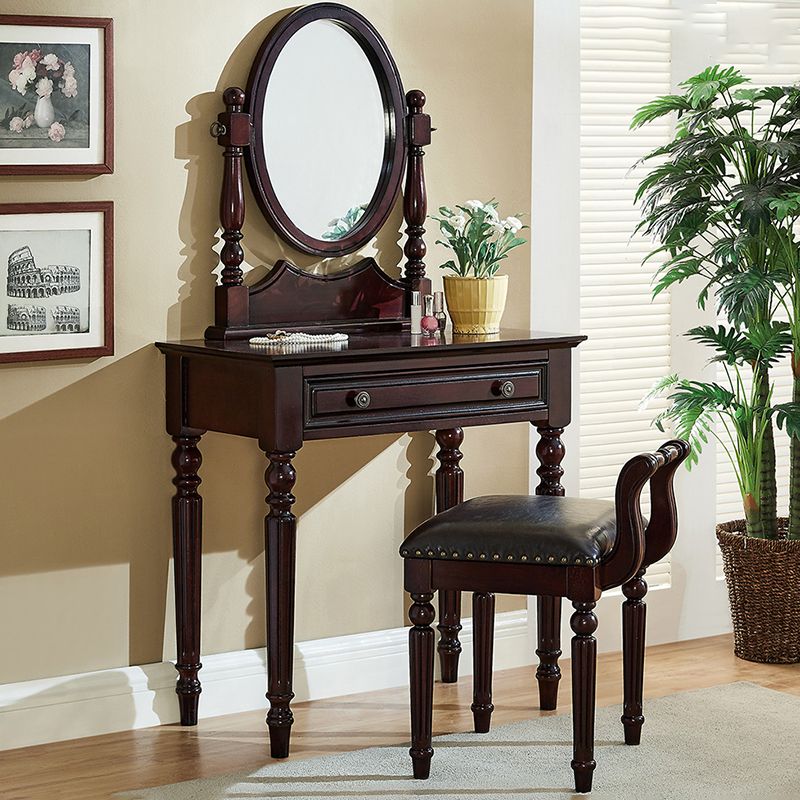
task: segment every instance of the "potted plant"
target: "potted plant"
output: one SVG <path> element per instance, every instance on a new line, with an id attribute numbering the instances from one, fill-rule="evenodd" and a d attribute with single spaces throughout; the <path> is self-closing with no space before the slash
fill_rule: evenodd
<path id="1" fill-rule="evenodd" d="M 484 202 L 472 200 L 454 208 L 440 207 L 438 217 L 431 217 L 438 222 L 444 239 L 436 241 L 454 252 L 456 258 L 443 263 L 441 268 L 455 273 L 444 277 L 444 290 L 455 334 L 490 334 L 499 332 L 507 297 L 508 279 L 507 275 L 497 275 L 501 263 L 510 251 L 527 241 L 517 234 L 525 227 L 517 215 L 500 219 L 497 201 Z"/>
<path id="2" fill-rule="evenodd" d="M 678 120 L 672 140 L 641 159 L 650 169 L 637 190 L 643 217 L 638 229 L 653 237 L 659 245 L 647 256 L 666 259 L 657 272 L 654 296 L 685 280 L 701 281 L 697 302 L 702 308 L 712 292 L 724 324 L 694 328 L 687 335 L 715 351 L 710 361 L 723 365 L 723 381 L 690 381 L 670 375 L 654 391 L 667 396 L 670 405 L 656 420 L 659 427 L 667 420 L 692 444 L 691 463 L 712 435 L 725 450 L 733 463 L 742 499 L 744 517 L 717 526 L 731 604 L 736 655 L 752 661 L 800 662 L 800 630 L 795 621 L 800 601 L 800 244 L 794 230 L 800 214 L 800 89 L 794 87 L 745 88 L 749 80 L 735 68 L 714 66 L 680 84 L 681 93 L 657 98 L 640 109 L 631 123 L 634 129 L 671 114 Z M 792 439 L 789 517 L 777 517 L 776 472 L 773 423 Z M 792 403 L 774 404 L 771 370 L 793 369 L 794 394 Z M 791 366 L 782 366 L 791 353 Z"/>

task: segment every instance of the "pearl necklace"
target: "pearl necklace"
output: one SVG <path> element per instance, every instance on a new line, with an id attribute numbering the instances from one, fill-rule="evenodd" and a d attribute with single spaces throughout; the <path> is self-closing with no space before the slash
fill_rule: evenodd
<path id="1" fill-rule="evenodd" d="M 345 346 L 349 339 L 348 335 L 343 333 L 315 334 L 300 332 L 289 333 L 281 329 L 265 336 L 253 337 L 249 340 L 250 346 L 273 348 L 279 348 L 283 350 L 331 349 L 339 350 Z"/>

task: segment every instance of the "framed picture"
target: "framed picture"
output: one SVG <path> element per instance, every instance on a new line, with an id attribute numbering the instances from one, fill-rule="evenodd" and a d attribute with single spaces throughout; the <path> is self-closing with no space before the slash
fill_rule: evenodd
<path id="1" fill-rule="evenodd" d="M 113 202 L 76 202 L 45 204 L 0 204 L 0 362 L 14 362 L 98 357 L 113 354 Z"/>
<path id="2" fill-rule="evenodd" d="M 0 15 L 0 175 L 100 174 L 113 172 L 113 23 L 111 19 L 95 18 Z"/>

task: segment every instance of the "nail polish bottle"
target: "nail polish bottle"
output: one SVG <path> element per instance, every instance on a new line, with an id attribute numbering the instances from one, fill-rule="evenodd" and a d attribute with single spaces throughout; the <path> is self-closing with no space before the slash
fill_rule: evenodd
<path id="1" fill-rule="evenodd" d="M 440 333 L 444 333 L 447 321 L 447 317 L 443 310 L 444 306 L 444 300 L 442 291 L 436 291 L 433 296 L 433 309 L 434 315 L 437 320 Z"/>
<path id="2" fill-rule="evenodd" d="M 424 313 L 421 320 L 422 335 L 428 337 L 432 337 L 438 333 L 439 327 L 438 321 L 434 315 L 433 308 L 433 296 L 426 294 L 424 297 Z"/>
<path id="3" fill-rule="evenodd" d="M 410 316 L 410 323 L 411 327 L 410 331 L 412 335 L 419 335 L 422 333 L 421 322 L 422 313 L 421 300 L 421 295 L 419 291 L 414 291 L 411 293 Z"/>

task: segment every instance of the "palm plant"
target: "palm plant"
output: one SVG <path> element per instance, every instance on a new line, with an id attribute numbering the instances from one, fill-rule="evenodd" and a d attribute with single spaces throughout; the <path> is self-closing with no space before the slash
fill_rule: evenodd
<path id="1" fill-rule="evenodd" d="M 691 277 L 704 281 L 697 302 L 703 308 L 711 291 L 730 326 L 718 330 L 718 339 L 692 332 L 702 341 L 715 347 L 729 371 L 731 397 L 714 391 L 714 402 L 699 413 L 691 429 L 699 434 L 712 415 L 732 425 L 734 448 L 730 453 L 736 468 L 749 527 L 755 535 L 776 538 L 777 522 L 773 418 L 787 423 L 795 418 L 800 398 L 800 243 L 794 233 L 800 214 L 800 88 L 792 87 L 743 88 L 749 80 L 734 67 L 712 66 L 681 84 L 682 93 L 660 97 L 642 107 L 631 122 L 634 129 L 671 114 L 677 118 L 675 134 L 668 144 L 649 153 L 640 161 L 651 169 L 640 183 L 636 199 L 642 203 L 643 218 L 638 228 L 659 242 L 648 257 L 666 256 L 657 274 L 654 296 Z M 789 337 L 794 375 L 794 402 L 772 410 L 771 371 L 782 348 L 774 349 L 778 334 Z M 785 425 L 791 438 L 790 537 L 800 539 L 800 438 L 795 424 Z M 686 425 L 701 405 L 697 397 L 690 403 L 687 394 L 712 384 L 674 384 L 671 396 L 674 419 Z M 752 392 L 746 392 L 742 368 L 751 370 Z M 782 310 L 788 319 L 785 330 L 774 325 Z"/>
<path id="2" fill-rule="evenodd" d="M 790 351 L 791 337 L 786 323 L 774 321 L 762 323 L 744 331 L 728 326 L 702 326 L 691 329 L 686 335 L 694 340 L 711 347 L 716 353 L 709 361 L 723 364 L 726 378 L 725 384 L 682 379 L 672 374 L 657 384 L 650 396 L 668 393 L 671 403 L 654 421 L 661 431 L 667 421 L 672 423 L 678 436 L 689 440 L 692 445 L 691 463 L 696 463 L 700 451 L 710 436 L 717 440 L 733 463 L 743 503 L 747 534 L 759 538 L 771 538 L 764 524 L 760 498 L 765 440 L 774 417 L 779 427 L 796 436 L 800 433 L 800 417 L 792 403 L 773 405 L 771 388 L 765 399 L 759 392 L 760 376 Z M 742 373 L 743 368 L 752 368 L 754 377 L 749 389 Z"/>

